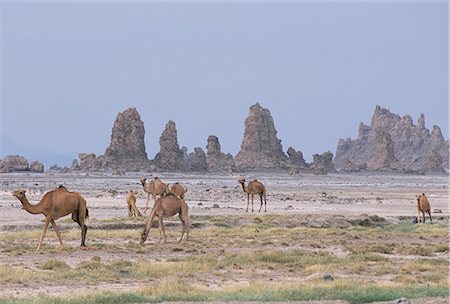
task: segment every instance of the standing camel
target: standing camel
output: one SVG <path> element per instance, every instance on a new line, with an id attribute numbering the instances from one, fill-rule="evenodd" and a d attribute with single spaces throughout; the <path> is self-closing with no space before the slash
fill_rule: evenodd
<path id="1" fill-rule="evenodd" d="M 158 217 L 159 225 L 159 244 L 161 241 L 161 234 L 165 235 L 164 236 L 164 243 L 166 242 L 166 238 L 165 229 L 163 222 L 163 218 L 174 216 L 177 213 L 182 223 L 182 233 L 179 242 L 181 242 L 186 231 L 186 239 L 188 239 L 190 227 L 189 224 L 188 207 L 184 200 L 177 197 L 171 193 L 164 196 L 157 199 L 151 212 L 146 222 L 144 230 L 141 234 L 141 238 L 140 242 L 141 246 L 147 239 L 154 217 Z"/>
<path id="2" fill-rule="evenodd" d="M 133 190 L 130 190 L 128 193 L 126 201 L 128 206 L 129 213 L 128 214 L 129 218 L 136 217 L 140 217 L 142 216 L 139 210 L 136 205 L 136 197 Z"/>
<path id="3" fill-rule="evenodd" d="M 161 197 L 166 194 L 167 190 L 166 191 L 167 187 L 166 184 L 159 179 L 159 177 L 156 177 L 153 179 L 148 183 L 146 183 L 146 178 L 142 177 L 140 181 L 143 187 L 144 192 L 148 193 L 147 197 L 146 206 L 144 210 L 144 214 L 147 211 L 151 193 L 155 202 L 156 202 L 156 196 L 158 195 Z"/>
<path id="4" fill-rule="evenodd" d="M 416 195 L 418 212 L 418 223 L 420 223 L 421 221 L 421 214 L 419 213 L 422 213 L 422 217 L 423 221 L 422 222 L 425 223 L 425 212 L 428 213 L 430 220 L 431 224 L 432 223 L 431 212 L 430 204 L 427 198 L 424 193 L 421 195 Z"/>
<path id="5" fill-rule="evenodd" d="M 177 197 L 184 199 L 185 195 L 188 190 L 188 189 L 182 186 L 179 182 L 176 182 L 169 187 L 168 188 L 168 193 L 172 193 L 173 194 Z"/>
<path id="6" fill-rule="evenodd" d="M 85 240 L 87 231 L 87 227 L 85 224 L 85 219 L 88 218 L 88 210 L 86 205 L 86 201 L 78 192 L 70 192 L 63 186 L 59 186 L 57 189 L 47 192 L 38 204 L 32 205 L 27 199 L 25 194 L 26 190 L 17 190 L 13 192 L 14 196 L 19 199 L 26 211 L 32 214 L 43 214 L 45 217 L 45 222 L 37 249 L 39 252 L 49 224 L 51 224 L 55 231 L 60 244 L 62 245 L 61 235 L 56 225 L 55 220 L 71 213 L 73 221 L 75 221 L 81 227 L 81 247 L 85 247 Z"/>
<path id="7" fill-rule="evenodd" d="M 260 213 L 263 203 L 263 199 L 264 197 L 264 202 L 265 212 L 267 211 L 266 208 L 266 190 L 264 185 L 260 182 L 255 179 L 255 180 L 249 182 L 246 188 L 245 183 L 245 179 L 240 179 L 239 182 L 241 184 L 243 191 L 248 194 L 247 195 L 248 200 L 247 205 L 246 212 L 248 212 L 250 198 L 251 196 L 251 202 L 252 212 L 254 211 L 253 208 L 253 198 L 255 194 L 258 194 L 260 198 L 261 202 L 260 209 L 259 207 L 259 211 Z"/>

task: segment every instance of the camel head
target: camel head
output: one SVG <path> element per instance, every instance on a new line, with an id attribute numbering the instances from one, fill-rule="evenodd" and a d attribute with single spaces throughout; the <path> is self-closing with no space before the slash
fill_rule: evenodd
<path id="1" fill-rule="evenodd" d="M 20 189 L 15 191 L 11 194 L 20 200 L 21 198 L 25 198 L 25 196 L 26 190 L 24 189 Z"/>
<path id="2" fill-rule="evenodd" d="M 141 180 L 140 181 L 143 186 L 145 186 L 146 179 L 147 178 L 143 177 L 139 179 Z"/>
<path id="3" fill-rule="evenodd" d="M 239 178 L 239 183 L 242 184 L 246 183 L 245 182 L 245 178 L 241 178 L 240 180 Z"/>
<path id="4" fill-rule="evenodd" d="M 419 201 L 421 197 L 421 195 L 419 194 L 417 195 L 416 196 L 416 200 Z"/>

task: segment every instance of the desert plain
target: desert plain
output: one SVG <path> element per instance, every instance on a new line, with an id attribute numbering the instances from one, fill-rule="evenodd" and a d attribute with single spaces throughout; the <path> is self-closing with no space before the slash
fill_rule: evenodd
<path id="1" fill-rule="evenodd" d="M 181 302 L 316 301 L 320 303 L 361 303 L 391 301 L 405 297 L 412 303 L 449 303 L 449 238 L 448 231 L 449 209 L 448 175 L 414 175 L 379 173 L 332 174 L 324 175 L 304 174 L 292 175 L 277 172 L 225 173 L 128 173 L 118 176 L 106 173 L 6 173 L 0 175 L 0 239 L 0 303 L 79 303 L 90 302 L 113 303 Z M 186 201 L 189 207 L 190 238 L 178 243 L 182 225 L 177 216 L 165 220 L 167 239 L 165 244 L 157 243 L 158 229 L 156 220 L 145 245 L 140 245 L 139 238 L 149 211 L 140 218 L 129 219 L 126 198 L 127 191 L 134 190 L 137 194 L 137 207 L 143 212 L 147 198 L 139 181 L 144 176 L 149 179 L 158 176 L 166 183 L 180 182 L 187 188 Z M 15 189 L 25 189 L 30 203 L 36 204 L 46 192 L 60 185 L 80 193 L 87 201 L 89 215 L 86 248 L 79 248 L 81 230 L 68 216 L 55 221 L 61 230 L 64 245 L 60 246 L 53 229 L 48 230 L 41 251 L 35 252 L 45 217 L 27 213 L 12 193 Z M 255 195 L 254 212 L 246 212 L 247 197 L 237 180 L 242 177 L 249 181 L 257 178 L 267 187 L 267 212 L 259 212 L 259 198 Z M 431 202 L 433 223 L 416 224 L 412 221 L 418 216 L 415 195 L 425 193 Z"/>

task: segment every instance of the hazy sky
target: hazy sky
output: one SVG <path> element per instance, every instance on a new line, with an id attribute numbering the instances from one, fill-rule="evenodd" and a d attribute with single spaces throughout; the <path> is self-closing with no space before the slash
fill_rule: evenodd
<path id="1" fill-rule="evenodd" d="M 145 126 L 147 155 L 151 160 L 159 150 L 159 138 L 169 118 L 176 122 L 180 146 L 205 148 L 208 135 L 218 135 L 223 152 L 235 154 L 239 151 L 249 107 L 257 101 L 271 112 L 284 152 L 291 146 L 303 152 L 306 159 L 311 162 L 312 155 L 330 150 L 334 153 L 339 139 L 349 137 L 355 138 L 360 120 L 368 124 L 377 104 L 401 115 L 411 114 L 415 123 L 420 113 L 424 113 L 428 130 L 436 123 L 448 139 L 448 1 L 303 1 L 279 3 L 238 2 L 207 3 L 193 2 L 147 2 L 125 3 L 105 1 L 101 2 L 39 3 L 1 3 L 1 133 L 22 146 L 60 152 L 73 159 L 83 152 L 103 154 L 110 141 L 112 126 L 117 114 L 130 107 L 137 107 Z"/>

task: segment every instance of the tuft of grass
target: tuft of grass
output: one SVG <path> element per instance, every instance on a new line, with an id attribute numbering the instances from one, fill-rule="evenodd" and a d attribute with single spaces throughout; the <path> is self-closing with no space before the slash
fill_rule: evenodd
<path id="1" fill-rule="evenodd" d="M 61 270 L 70 269 L 70 267 L 66 262 L 58 260 L 48 260 L 48 261 L 41 265 L 41 269 L 46 270 Z"/>

